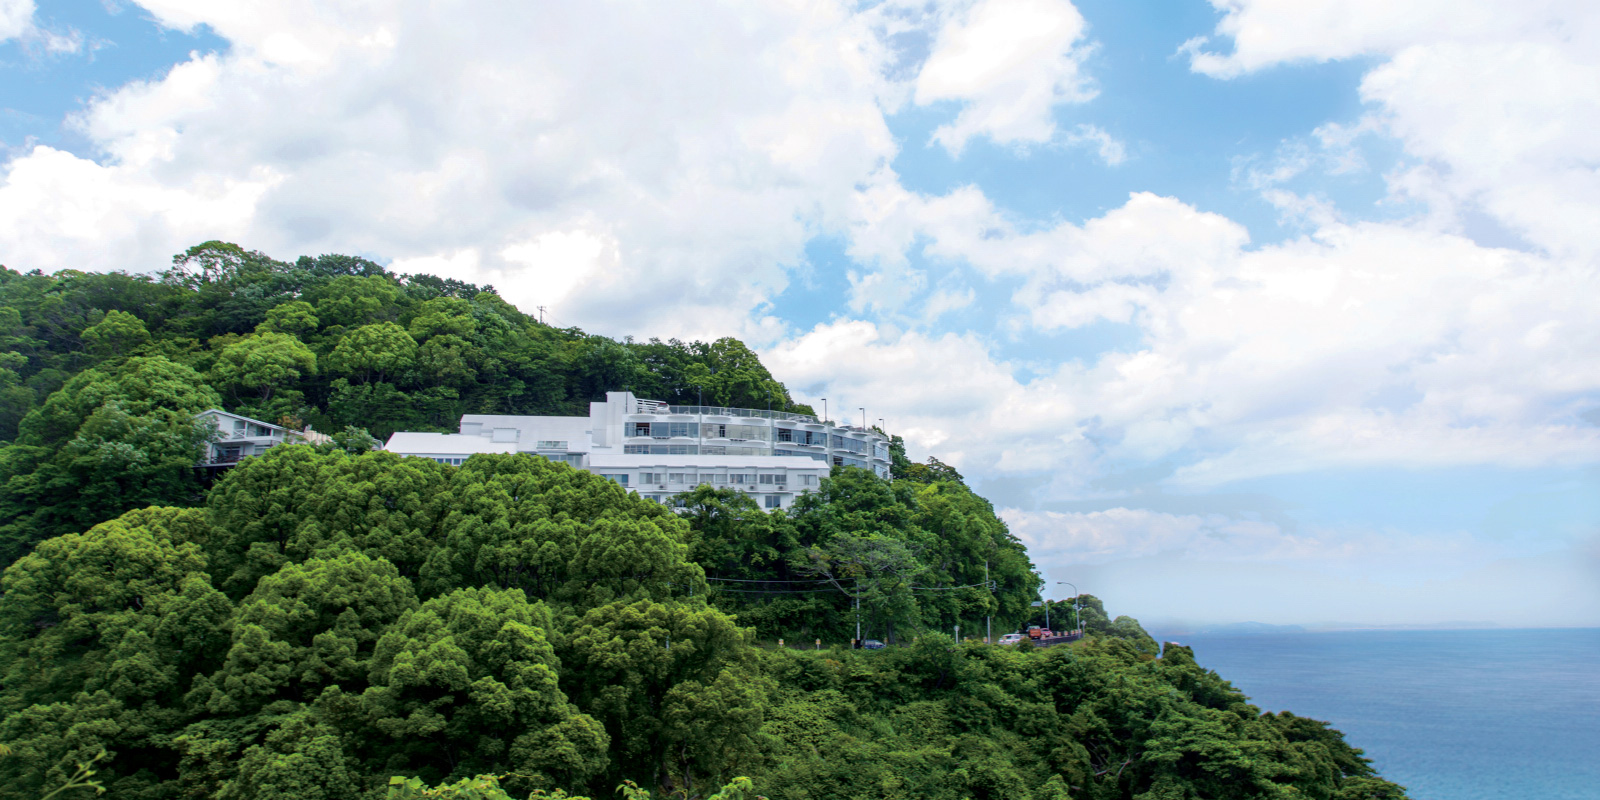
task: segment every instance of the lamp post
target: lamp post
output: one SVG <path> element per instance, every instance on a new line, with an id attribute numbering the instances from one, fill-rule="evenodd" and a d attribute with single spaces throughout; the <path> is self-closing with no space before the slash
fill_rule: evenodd
<path id="1" fill-rule="evenodd" d="M 823 423 L 827 424 L 828 413 L 827 406 L 828 398 L 820 398 L 824 406 Z"/>
<path id="2" fill-rule="evenodd" d="M 1072 587 L 1074 594 L 1074 608 L 1075 630 L 1082 630 L 1080 609 L 1082 604 L 1079 598 L 1080 593 L 1075 584 L 1064 581 L 1058 581 L 1057 585 L 1067 585 Z"/>
<path id="3" fill-rule="evenodd" d="M 858 410 L 860 410 L 862 414 L 862 418 L 863 422 L 862 427 L 864 433 L 867 429 L 866 420 L 866 416 L 864 407 L 859 407 Z"/>

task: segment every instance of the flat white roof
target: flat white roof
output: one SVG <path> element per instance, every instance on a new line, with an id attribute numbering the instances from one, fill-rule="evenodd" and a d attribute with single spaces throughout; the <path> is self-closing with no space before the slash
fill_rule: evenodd
<path id="1" fill-rule="evenodd" d="M 485 437 L 471 435 L 422 432 L 394 432 L 384 446 L 385 450 L 403 454 L 426 455 L 467 455 L 479 453 L 513 453 L 517 451 L 517 443 L 496 443 Z"/>

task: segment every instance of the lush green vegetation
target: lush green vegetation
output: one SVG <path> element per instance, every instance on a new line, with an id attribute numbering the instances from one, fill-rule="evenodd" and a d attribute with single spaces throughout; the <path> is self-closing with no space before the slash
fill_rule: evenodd
<path id="1" fill-rule="evenodd" d="M 94 781 L 116 798 L 318 799 L 546 796 L 772 798 L 1402 798 L 1324 723 L 1261 712 L 1180 646 L 1165 652 L 1129 617 L 1108 620 L 1098 600 L 1085 595 L 1086 642 L 1043 650 L 958 643 L 945 633 L 958 623 L 969 637 L 991 616 L 997 634 L 1035 620 L 1038 578 L 1023 547 L 948 465 L 895 460 L 895 481 L 844 468 L 790 511 L 766 513 L 740 494 L 700 486 L 674 510 L 639 499 L 601 477 L 526 455 L 475 456 L 460 468 L 373 451 L 347 426 L 445 428 L 459 412 L 574 413 L 609 388 L 677 401 L 792 406 L 783 390 L 740 343 L 620 343 L 530 321 L 487 291 L 419 276 L 389 276 L 368 261 L 330 256 L 287 264 L 213 242 L 184 254 L 166 275 L 0 275 L 1 401 L 10 424 L 0 456 L 0 532 L 13 558 L 0 583 L 0 799 L 87 796 Z M 335 444 L 278 447 L 207 484 L 192 469 L 207 432 L 193 426 L 192 413 L 216 405 L 264 418 L 293 416 L 342 433 Z M 883 651 L 848 650 L 859 620 L 864 635 L 901 643 Z M 776 638 L 825 646 L 803 651 L 771 647 Z"/>
<path id="2" fill-rule="evenodd" d="M 620 341 L 543 325 L 503 301 L 492 289 L 424 275 L 396 275 L 365 259 L 332 255 L 282 262 L 228 243 L 207 242 L 182 254 L 161 274 L 26 273 L 0 268 L 0 442 L 10 443 L 0 451 L 0 563 L 8 563 L 43 538 L 68 533 L 149 504 L 197 505 L 204 490 L 193 470 L 206 432 L 193 425 L 192 413 L 216 406 L 262 420 L 333 433 L 357 425 L 381 439 L 397 429 L 452 431 L 464 413 L 587 415 L 587 403 L 616 390 L 663 401 L 802 411 L 748 348 L 732 338 L 706 343 Z"/>

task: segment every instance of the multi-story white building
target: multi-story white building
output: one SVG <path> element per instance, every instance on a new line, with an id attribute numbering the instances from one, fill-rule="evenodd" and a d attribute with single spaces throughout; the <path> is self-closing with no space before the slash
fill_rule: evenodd
<path id="1" fill-rule="evenodd" d="M 605 476 L 658 503 L 701 484 L 733 488 L 754 495 L 765 508 L 786 508 L 804 491 L 817 489 L 832 465 L 859 467 L 889 477 L 889 442 L 882 433 L 857 427 L 827 424 L 812 416 L 752 409 L 672 405 L 638 398 L 627 392 L 609 392 L 606 401 L 591 403 L 588 417 L 465 415 L 456 434 L 397 432 L 391 436 L 384 449 L 404 455 L 424 457 L 448 464 L 459 464 L 475 453 L 533 453 Z"/>

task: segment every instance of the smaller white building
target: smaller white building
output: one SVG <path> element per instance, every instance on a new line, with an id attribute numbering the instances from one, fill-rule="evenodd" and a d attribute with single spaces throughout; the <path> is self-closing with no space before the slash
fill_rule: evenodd
<path id="1" fill-rule="evenodd" d="M 196 415 L 198 420 L 212 424 L 218 435 L 208 446 L 204 467 L 231 467 L 246 457 L 265 453 L 267 449 L 293 441 L 301 441 L 301 435 L 284 427 L 216 409 L 211 409 Z"/>

